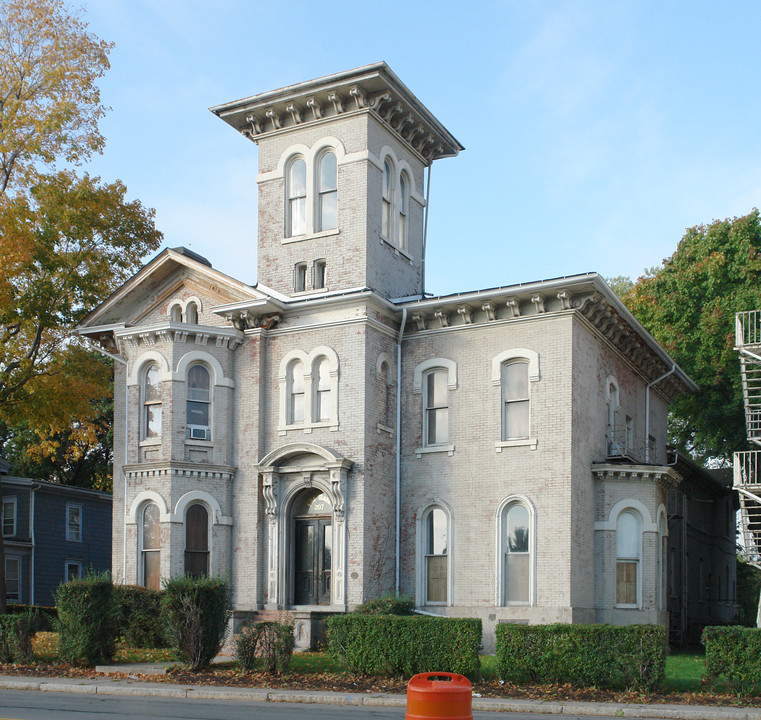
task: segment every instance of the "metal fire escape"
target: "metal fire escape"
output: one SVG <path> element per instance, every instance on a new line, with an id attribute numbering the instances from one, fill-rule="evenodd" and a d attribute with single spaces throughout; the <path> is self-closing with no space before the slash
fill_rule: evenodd
<path id="1" fill-rule="evenodd" d="M 756 310 L 736 313 L 736 328 L 735 349 L 739 351 L 747 435 L 748 441 L 761 447 L 761 311 Z M 734 453 L 734 489 L 738 492 L 740 500 L 741 524 L 747 562 L 761 569 L 761 449 Z M 761 603 L 757 622 L 761 627 Z"/>

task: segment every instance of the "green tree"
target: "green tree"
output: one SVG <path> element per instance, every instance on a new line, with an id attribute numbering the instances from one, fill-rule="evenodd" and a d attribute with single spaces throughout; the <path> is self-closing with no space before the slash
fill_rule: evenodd
<path id="1" fill-rule="evenodd" d="M 728 464 L 733 452 L 747 447 L 739 362 L 734 347 L 735 312 L 761 307 L 761 223 L 756 209 L 746 216 L 718 221 L 688 229 L 671 257 L 665 260 L 662 267 L 639 279 L 624 300 L 634 314 L 700 387 L 699 393 L 680 396 L 671 406 L 670 427 L 671 441 L 679 449 L 689 453 L 700 463 L 712 458 Z"/>

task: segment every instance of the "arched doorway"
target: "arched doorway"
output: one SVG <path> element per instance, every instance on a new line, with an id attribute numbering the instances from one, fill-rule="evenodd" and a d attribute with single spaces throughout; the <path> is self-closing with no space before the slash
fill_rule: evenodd
<path id="1" fill-rule="evenodd" d="M 318 489 L 302 491 L 296 498 L 293 507 L 293 554 L 292 569 L 293 605 L 331 605 L 331 582 L 333 547 L 332 516 L 332 504 L 326 493 Z"/>

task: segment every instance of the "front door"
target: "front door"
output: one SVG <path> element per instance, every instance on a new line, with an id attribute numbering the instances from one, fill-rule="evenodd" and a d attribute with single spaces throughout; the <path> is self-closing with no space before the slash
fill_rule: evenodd
<path id="1" fill-rule="evenodd" d="M 330 503 L 323 493 L 310 493 L 297 507 L 294 519 L 294 605 L 330 605 L 331 601 L 332 531 L 331 517 L 316 515 L 330 509 Z"/>

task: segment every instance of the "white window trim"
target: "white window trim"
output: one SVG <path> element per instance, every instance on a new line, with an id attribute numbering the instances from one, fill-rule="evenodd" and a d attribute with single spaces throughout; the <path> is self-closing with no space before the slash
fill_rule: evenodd
<path id="1" fill-rule="evenodd" d="M 534 607 L 536 603 L 536 513 L 534 505 L 526 496 L 517 494 L 506 497 L 499 505 L 496 514 L 496 546 L 497 550 L 496 565 L 496 583 L 495 602 L 497 607 Z M 505 552 L 503 531 L 503 516 L 512 505 L 520 505 L 526 508 L 529 514 L 529 552 L 530 556 L 529 575 L 529 603 L 507 603 L 505 599 L 504 586 L 505 581 L 504 566 L 504 558 Z"/>
<path id="2" fill-rule="evenodd" d="M 528 367 L 529 391 L 529 434 L 533 426 L 532 419 L 534 402 L 532 397 L 531 384 L 540 381 L 540 371 L 539 356 L 537 352 L 526 348 L 513 348 L 502 352 L 492 358 L 491 381 L 492 385 L 498 389 L 499 395 L 499 422 L 500 438 L 502 437 L 503 427 L 502 372 L 502 365 L 512 361 L 522 361 L 527 363 Z M 536 450 L 538 443 L 538 439 L 530 435 L 526 438 L 501 439 L 495 443 L 495 451 L 500 454 L 504 448 L 517 447 L 527 447 L 532 450 Z"/>
<path id="3" fill-rule="evenodd" d="M 399 160 L 390 146 L 384 145 L 379 154 L 377 165 L 381 173 L 381 207 L 386 199 L 383 195 L 382 181 L 385 164 L 388 160 L 391 172 L 390 181 L 392 185 L 389 200 L 390 208 L 389 213 L 391 226 L 387 235 L 383 235 L 382 220 L 379 235 L 380 241 L 390 246 L 396 253 L 405 257 L 408 261 L 412 262 L 412 257 L 409 251 L 409 234 L 411 222 L 409 201 L 413 199 L 420 201 L 416 196 L 416 190 L 414 176 L 408 163 L 403 159 Z M 406 234 L 403 238 L 400 228 L 400 209 L 405 205 L 404 200 L 401 196 L 401 179 L 403 174 L 405 176 L 407 188 L 406 197 L 407 202 L 406 225 Z"/>
<path id="4" fill-rule="evenodd" d="M 453 515 L 450 506 L 439 498 L 435 498 L 417 513 L 416 532 L 416 590 L 417 606 L 440 607 L 453 606 L 454 586 L 453 559 L 454 552 L 453 543 L 454 536 L 453 527 Z M 436 508 L 443 510 L 447 520 L 447 598 L 446 602 L 427 603 L 426 546 L 427 537 L 426 526 L 429 513 Z"/>
<path id="5" fill-rule="evenodd" d="M 83 541 L 84 519 L 83 506 L 78 503 L 74 503 L 66 502 L 66 542 L 77 542 L 81 543 Z M 72 537 L 70 530 L 70 518 L 69 514 L 70 510 L 76 508 L 79 510 L 79 533 L 78 537 Z"/>
<path id="6" fill-rule="evenodd" d="M 339 367 L 338 354 L 329 346 L 320 346 L 307 353 L 302 350 L 294 350 L 286 354 L 280 362 L 278 378 L 280 402 L 279 407 L 278 431 L 281 436 L 298 429 L 307 435 L 317 428 L 327 428 L 331 431 L 336 431 L 340 428 L 338 393 Z M 330 383 L 330 418 L 326 421 L 313 421 L 314 379 L 318 361 L 323 357 L 328 359 Z M 289 399 L 288 375 L 290 364 L 296 360 L 302 361 L 304 369 L 304 421 L 294 423 L 289 421 L 288 412 Z"/>
<path id="7" fill-rule="evenodd" d="M 138 497 L 133 503 L 133 508 L 137 505 L 136 509 L 137 521 L 137 544 L 138 542 L 137 583 L 140 586 L 145 587 L 145 579 L 144 556 L 145 552 L 155 552 L 159 554 L 159 563 L 161 563 L 161 553 L 162 549 L 160 541 L 158 549 L 154 549 L 146 551 L 144 548 L 144 512 L 149 504 L 156 504 L 159 510 L 159 525 L 164 521 L 164 515 L 162 511 L 165 507 L 161 498 L 161 503 L 156 503 L 153 497 L 144 498 L 138 505 Z M 147 491 L 144 495 L 148 495 L 150 491 Z M 155 495 L 155 493 L 150 494 Z"/>
<path id="8" fill-rule="evenodd" d="M 207 552 L 208 556 L 207 577 L 214 577 L 213 568 L 213 528 L 215 524 L 215 519 L 216 509 L 210 506 L 205 500 L 205 498 L 195 497 L 197 498 L 189 498 L 183 505 L 181 513 L 175 513 L 175 516 L 179 515 L 182 519 L 183 565 L 183 573 L 185 570 L 185 552 L 187 552 L 187 513 L 192 505 L 199 505 L 203 506 L 207 513 Z M 190 493 L 185 494 L 190 496 Z"/>
<path id="9" fill-rule="evenodd" d="M 614 545 L 615 555 L 615 563 L 613 572 L 614 607 L 617 609 L 642 609 L 643 605 L 643 586 L 642 588 L 644 558 L 643 554 L 644 546 L 644 532 L 645 518 L 641 515 L 636 507 L 632 505 L 626 505 L 621 508 L 615 517 Z M 617 566 L 620 559 L 624 561 L 630 560 L 627 558 L 619 558 L 617 546 L 618 538 L 618 519 L 622 514 L 627 512 L 634 515 L 637 520 L 639 528 L 637 565 L 637 577 L 636 577 L 637 589 L 636 604 L 615 602 L 615 598 L 617 591 Z"/>
<path id="10" fill-rule="evenodd" d="M 12 537 L 17 534 L 18 526 L 18 517 L 17 513 L 18 505 L 16 496 L 8 496 L 2 498 L 3 518 L 0 519 L 2 521 L 3 525 L 2 531 L 3 537 Z M 4 530 L 4 511 L 6 504 L 13 506 L 13 532 L 7 534 Z"/>
<path id="11" fill-rule="evenodd" d="M 185 444 L 207 443 L 211 444 L 214 436 L 213 431 L 213 411 L 215 399 L 215 385 L 214 381 L 215 373 L 203 360 L 199 360 L 187 364 L 185 375 L 185 387 L 186 391 L 185 402 Z M 208 426 L 192 425 L 187 422 L 187 405 L 190 401 L 188 397 L 188 388 L 187 381 L 188 375 L 191 369 L 197 366 L 201 366 L 207 371 L 209 379 L 208 422 Z M 205 438 L 192 438 L 192 429 L 205 429 Z"/>
<path id="12" fill-rule="evenodd" d="M 413 371 L 413 394 L 420 395 L 425 399 L 425 394 L 423 390 L 423 380 L 430 370 L 442 369 L 447 372 L 447 389 L 448 395 L 447 404 L 451 420 L 451 400 L 449 393 L 458 389 L 457 365 L 454 361 L 444 358 L 432 358 L 418 364 Z M 413 451 L 419 460 L 423 454 L 440 453 L 446 452 L 451 457 L 455 451 L 455 447 L 451 442 L 429 445 L 425 443 L 427 428 L 425 401 L 423 401 L 421 421 L 423 430 L 422 435 L 423 445 Z"/>

